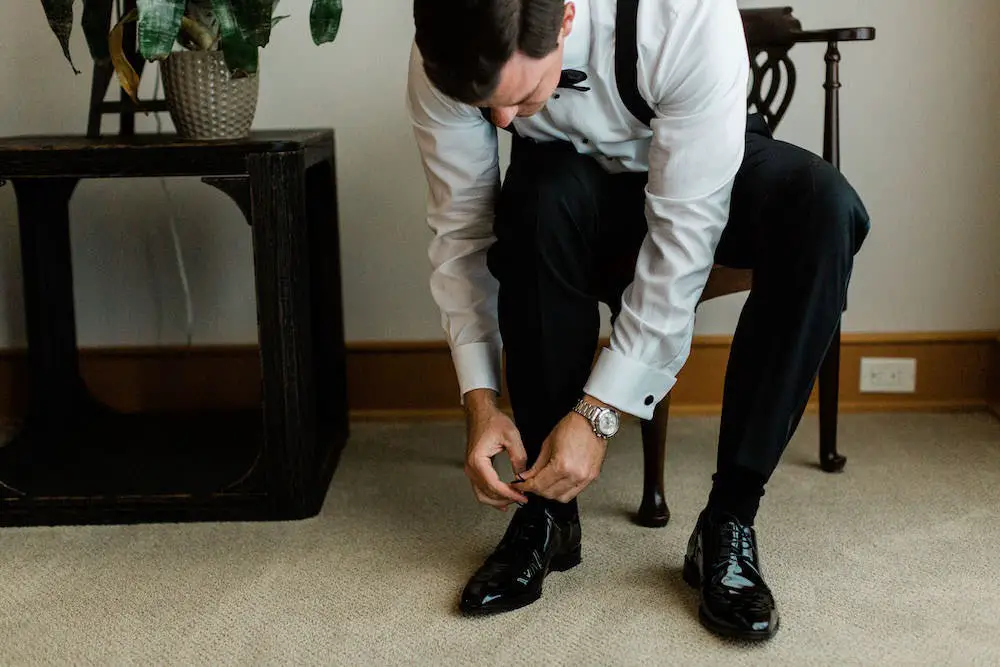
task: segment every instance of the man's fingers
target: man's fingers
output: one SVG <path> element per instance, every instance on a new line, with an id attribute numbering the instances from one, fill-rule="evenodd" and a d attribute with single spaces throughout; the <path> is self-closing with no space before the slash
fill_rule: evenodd
<path id="1" fill-rule="evenodd" d="M 553 465 L 549 464 L 534 472 L 534 476 L 530 477 L 522 484 L 518 484 L 518 488 L 525 493 L 531 493 L 545 497 L 550 497 L 551 489 L 563 478 Z"/>
<path id="2" fill-rule="evenodd" d="M 567 468 L 554 459 L 550 459 L 547 465 L 535 473 L 533 477 L 517 487 L 525 493 L 530 493 L 563 502 L 567 502 L 574 498 L 592 482 L 591 476 Z"/>
<path id="3" fill-rule="evenodd" d="M 547 440 L 543 445 L 537 458 L 532 467 L 526 470 L 520 474 L 521 478 L 526 481 L 533 478 L 548 465 L 551 459 L 551 448 Z"/>
<path id="4" fill-rule="evenodd" d="M 527 465 L 527 455 L 518 431 L 514 428 L 507 441 L 506 447 L 515 473 L 522 474 L 526 471 Z"/>
<path id="5" fill-rule="evenodd" d="M 493 497 L 479 487 L 473 486 L 474 493 L 479 503 L 490 506 L 502 511 L 507 511 L 508 506 L 513 503 L 508 500 Z"/>
<path id="6" fill-rule="evenodd" d="M 473 461 L 473 467 L 479 482 L 478 486 L 493 496 L 506 499 L 512 502 L 527 502 L 528 500 L 524 495 L 502 482 L 494 469 L 490 460 L 481 458 Z"/>
<path id="7" fill-rule="evenodd" d="M 568 479 L 564 478 L 558 480 L 549 487 L 546 491 L 546 497 L 561 502 L 565 502 L 572 497 L 577 485 Z"/>
<path id="8" fill-rule="evenodd" d="M 481 483 L 476 477 L 471 478 L 473 491 L 477 499 L 480 503 L 506 511 L 507 506 L 515 502 L 499 495 L 490 488 Z"/>
<path id="9" fill-rule="evenodd" d="M 590 482 L 584 482 L 584 483 L 572 486 L 566 491 L 557 492 L 556 500 L 563 503 L 567 503 L 578 496 L 589 486 Z"/>

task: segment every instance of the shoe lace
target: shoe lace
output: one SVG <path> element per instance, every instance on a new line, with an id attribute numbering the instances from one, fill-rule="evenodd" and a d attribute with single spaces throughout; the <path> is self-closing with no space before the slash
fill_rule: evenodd
<path id="1" fill-rule="evenodd" d="M 758 587 L 761 579 L 756 563 L 754 539 L 750 528 L 731 520 L 724 523 L 720 532 L 719 546 L 714 568 L 715 578 L 727 588 L 739 590 Z M 748 573 L 754 578 L 748 578 Z"/>
<path id="2" fill-rule="evenodd" d="M 749 527 L 742 526 L 732 520 L 726 524 L 725 529 L 727 533 L 727 539 L 722 543 L 725 545 L 729 560 L 734 561 L 744 558 L 754 559 L 754 548 L 752 532 Z"/>

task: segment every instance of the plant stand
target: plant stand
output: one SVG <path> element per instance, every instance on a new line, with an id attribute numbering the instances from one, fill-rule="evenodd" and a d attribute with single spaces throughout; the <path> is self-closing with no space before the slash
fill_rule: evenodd
<path id="1" fill-rule="evenodd" d="M 66 137 L 22 137 L 0 140 L 0 182 L 11 180 L 18 202 L 28 343 L 30 406 L 24 430 L 0 451 L 0 526 L 178 521 L 299 519 L 315 515 L 320 509 L 349 433 L 333 134 L 332 130 L 258 132 L 243 140 L 203 143 L 159 135 L 102 138 Z M 251 222 L 262 376 L 262 406 L 254 411 L 155 415 L 121 415 L 92 399 L 80 374 L 76 339 L 68 211 L 70 198 L 80 178 L 195 176 L 229 194 Z"/>

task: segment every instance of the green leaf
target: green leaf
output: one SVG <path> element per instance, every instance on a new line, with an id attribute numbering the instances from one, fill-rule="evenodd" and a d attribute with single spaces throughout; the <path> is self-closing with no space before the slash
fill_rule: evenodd
<path id="1" fill-rule="evenodd" d="M 69 48 L 69 42 L 72 31 L 73 21 L 73 0 L 41 0 L 42 6 L 51 29 L 56 36 L 62 48 L 63 54 L 76 74 L 80 73 L 73 63 Z"/>
<path id="2" fill-rule="evenodd" d="M 226 63 L 232 75 L 237 77 L 254 74 L 258 71 L 258 48 L 245 39 L 231 7 L 230 0 L 212 0 L 213 10 L 220 27 L 220 48 L 223 52 Z"/>
<path id="3" fill-rule="evenodd" d="M 84 4 L 81 25 L 86 38 L 89 50 L 93 59 L 97 61 L 107 61 L 110 57 L 110 52 L 108 38 L 111 22 L 112 8 L 115 0 L 83 0 Z"/>
<path id="4" fill-rule="evenodd" d="M 272 15 L 278 0 L 229 0 L 237 23 L 245 40 L 254 46 L 263 47 L 269 43 L 271 29 L 273 25 Z"/>
<path id="5" fill-rule="evenodd" d="M 164 59 L 170 54 L 177 39 L 185 9 L 186 0 L 137 0 L 138 17 L 138 49 L 143 58 L 149 61 Z"/>
<path id="6" fill-rule="evenodd" d="M 338 33 L 341 21 L 342 9 L 342 0 L 313 0 L 310 12 L 310 28 L 313 41 L 317 45 L 334 41 Z"/>

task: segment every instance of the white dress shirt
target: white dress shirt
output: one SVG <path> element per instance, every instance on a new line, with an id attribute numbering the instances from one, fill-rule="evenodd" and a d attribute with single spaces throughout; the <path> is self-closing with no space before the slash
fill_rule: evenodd
<path id="1" fill-rule="evenodd" d="M 575 0 L 576 18 L 565 45 L 563 67 L 586 72 L 588 92 L 560 88 L 541 112 L 512 121 L 518 134 L 540 141 L 570 141 L 579 153 L 592 156 L 610 172 L 649 171 L 645 210 L 649 230 L 639 255 L 633 283 L 626 289 L 608 347 L 602 350 L 583 390 L 628 414 L 649 419 L 656 404 L 669 392 L 690 352 L 695 309 L 713 264 L 714 252 L 728 218 L 733 179 L 744 157 L 749 61 L 743 27 L 736 0 L 641 0 L 638 21 L 638 88 L 655 112 L 651 130 L 631 115 L 621 100 L 614 77 L 616 0 Z M 497 128 L 483 118 L 479 109 L 446 97 L 427 81 L 418 49 L 412 48 L 406 101 L 429 186 L 427 222 L 434 235 L 429 247 L 431 292 L 440 310 L 462 394 L 479 387 L 500 391 L 502 342 L 497 323 L 497 282 L 487 268 L 486 253 L 493 241 L 494 202 L 500 186 Z"/>

